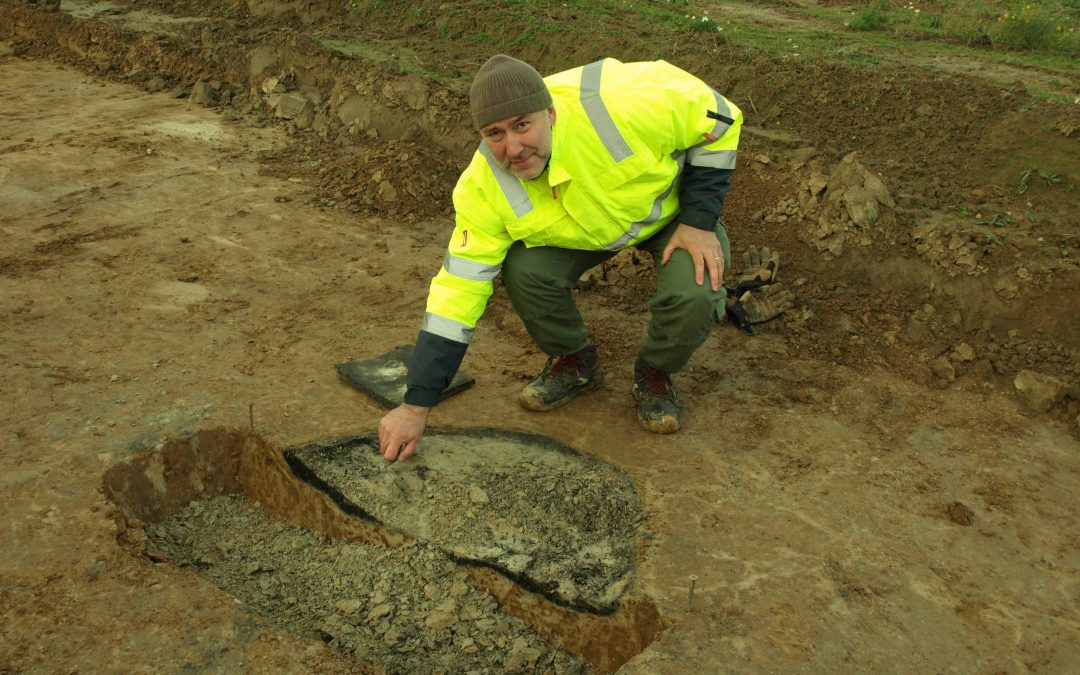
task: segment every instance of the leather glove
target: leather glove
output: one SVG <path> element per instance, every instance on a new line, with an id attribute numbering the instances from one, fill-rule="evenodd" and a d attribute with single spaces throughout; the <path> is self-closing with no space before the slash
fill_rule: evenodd
<path id="1" fill-rule="evenodd" d="M 752 325 L 763 323 L 776 317 L 794 306 L 794 293 L 783 288 L 782 284 L 776 283 L 749 290 L 740 296 L 729 298 L 726 303 L 726 313 L 735 325 L 750 335 L 757 334 Z"/>
<path id="2" fill-rule="evenodd" d="M 733 280 L 734 284 L 729 289 L 730 295 L 740 298 L 748 291 L 761 287 L 774 282 L 778 274 L 780 254 L 772 251 L 767 247 L 758 248 L 751 245 L 743 255 L 743 266 L 741 274 Z"/>

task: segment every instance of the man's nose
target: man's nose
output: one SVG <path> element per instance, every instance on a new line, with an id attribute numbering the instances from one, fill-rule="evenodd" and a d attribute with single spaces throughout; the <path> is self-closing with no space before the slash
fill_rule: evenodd
<path id="1" fill-rule="evenodd" d="M 506 142 L 507 153 L 511 156 L 518 156 L 522 151 L 524 146 L 523 145 L 520 138 L 515 134 L 508 134 Z"/>

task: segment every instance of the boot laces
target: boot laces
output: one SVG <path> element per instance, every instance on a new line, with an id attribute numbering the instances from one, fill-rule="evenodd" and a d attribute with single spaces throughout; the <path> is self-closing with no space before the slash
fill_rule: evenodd
<path id="1" fill-rule="evenodd" d="M 673 395 L 674 391 L 672 386 L 672 382 L 669 374 L 663 371 L 646 364 L 638 374 L 639 387 L 645 390 L 649 395 L 661 398 L 667 398 Z"/>
<path id="2" fill-rule="evenodd" d="M 568 373 L 574 376 L 579 376 L 585 369 L 585 364 L 584 359 L 580 353 L 574 353 L 556 357 L 549 357 L 547 364 L 546 363 L 544 374 L 551 378 L 558 378 Z"/>

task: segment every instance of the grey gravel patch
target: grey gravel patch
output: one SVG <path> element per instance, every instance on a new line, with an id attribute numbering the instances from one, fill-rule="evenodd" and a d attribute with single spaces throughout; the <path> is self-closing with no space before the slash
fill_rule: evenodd
<path id="1" fill-rule="evenodd" d="M 259 506 L 238 495 L 194 501 L 167 521 L 146 525 L 148 539 L 156 551 L 177 564 L 194 569 L 281 628 L 302 638 L 318 637 L 334 647 L 388 673 L 428 673 L 549 672 L 575 674 L 596 672 L 588 663 L 545 641 L 522 622 L 501 612 L 494 598 L 470 583 L 463 568 L 436 547 L 415 541 L 396 549 L 360 543 L 335 541 L 317 532 L 273 521 Z"/>
<path id="2" fill-rule="evenodd" d="M 558 605 L 605 615 L 616 610 L 632 578 L 641 510 L 633 483 L 617 468 L 543 436 L 492 430 L 461 432 L 427 432 L 417 456 L 404 463 L 387 463 L 378 453 L 376 436 L 354 436 L 287 450 L 284 455 L 297 476 L 330 495 L 346 511 L 435 546 L 459 561 L 493 567 L 525 588 L 542 594 Z"/>

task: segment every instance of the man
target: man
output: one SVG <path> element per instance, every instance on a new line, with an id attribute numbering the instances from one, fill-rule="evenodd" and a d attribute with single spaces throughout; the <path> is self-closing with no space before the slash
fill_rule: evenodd
<path id="1" fill-rule="evenodd" d="M 535 342 L 550 357 L 546 366 L 521 392 L 518 402 L 526 409 L 546 412 L 601 384 L 603 369 L 570 293 L 582 273 L 632 246 L 648 251 L 657 263 L 657 290 L 651 301 L 651 320 L 634 368 L 633 390 L 639 401 L 638 418 L 647 430 L 668 434 L 680 428 L 679 405 L 671 378 L 707 338 L 724 303 L 723 273 L 729 261 L 727 235 L 719 218 L 734 167 L 742 111 L 697 78 L 663 61 L 623 64 L 611 58 L 544 78 L 532 66 L 508 56 L 497 54 L 480 67 L 470 89 L 471 109 L 483 142 L 453 190 L 456 224 L 441 270 L 432 281 L 419 337 L 410 364 L 405 402 L 379 422 L 380 450 L 389 462 L 411 457 L 425 428 L 428 415 L 457 370 L 492 291 L 492 281 L 500 271 L 511 302 Z"/>

